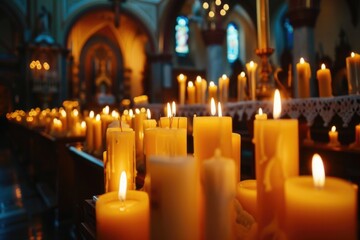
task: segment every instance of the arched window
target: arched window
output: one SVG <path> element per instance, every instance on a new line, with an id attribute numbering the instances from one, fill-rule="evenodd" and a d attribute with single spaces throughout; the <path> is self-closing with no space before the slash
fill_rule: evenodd
<path id="1" fill-rule="evenodd" d="M 186 56 L 189 52 L 189 47 L 188 43 L 189 37 L 189 25 L 188 27 L 189 22 L 187 17 L 183 16 L 179 16 L 176 18 L 175 35 L 175 51 L 177 55 L 182 56 Z"/>
<path id="2" fill-rule="evenodd" d="M 229 23 L 227 27 L 226 39 L 227 43 L 227 58 L 230 63 L 234 62 L 239 56 L 239 33 L 237 25 L 234 23 Z"/>

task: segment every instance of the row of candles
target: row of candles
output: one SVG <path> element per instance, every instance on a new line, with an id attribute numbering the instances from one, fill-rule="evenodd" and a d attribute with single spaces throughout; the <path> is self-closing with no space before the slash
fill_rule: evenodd
<path id="1" fill-rule="evenodd" d="M 108 192 L 101 195 L 96 203 L 97 239 L 233 239 L 237 238 L 258 239 L 283 239 L 339 239 L 357 239 L 357 186 L 340 179 L 324 176 L 324 169 L 316 170 L 321 161 L 318 155 L 314 155 L 314 184 L 311 177 L 299 175 L 298 121 L 294 119 L 279 119 L 281 112 L 280 94 L 275 93 L 273 119 L 267 119 L 267 114 L 261 113 L 256 115 L 254 123 L 254 134 L 256 173 L 256 180 L 240 181 L 240 135 L 232 132 L 232 118 L 227 116 L 222 116 L 221 104 L 218 104 L 218 113 L 216 113 L 215 101 L 212 101 L 212 116 L 194 116 L 193 124 L 194 152 L 193 156 L 187 154 L 186 126 L 180 124 L 182 118 L 169 114 L 174 112 L 168 103 L 167 108 L 168 116 L 161 121 L 166 124 L 158 128 L 155 120 L 143 120 L 143 149 L 146 161 L 146 173 L 144 191 L 135 191 L 136 161 L 135 151 L 136 147 L 135 131 L 120 121 L 110 125 L 106 132 L 106 150 L 104 154 L 105 188 Z"/>
<path id="2" fill-rule="evenodd" d="M 180 104 L 203 104 L 207 102 L 212 98 L 217 99 L 224 103 L 228 102 L 229 86 L 229 78 L 224 74 L 219 79 L 219 88 L 212 80 L 207 88 L 207 81 L 199 76 L 197 76 L 195 82 L 189 81 L 187 83 L 187 76 L 181 73 L 177 78 L 179 85 L 179 100 Z M 237 101 L 240 101 L 248 99 L 252 100 L 256 100 L 256 93 L 257 77 L 256 73 L 257 67 L 257 63 L 251 61 L 246 64 L 247 74 L 245 72 L 241 72 L 237 77 Z M 349 94 L 360 94 L 360 55 L 352 52 L 350 56 L 346 58 L 346 62 L 348 82 Z M 303 59 L 305 58 L 300 58 L 299 63 L 296 64 L 297 82 L 297 97 L 302 98 L 310 98 L 310 85 L 311 71 L 310 64 Z M 332 97 L 332 79 L 330 69 L 327 68 L 325 64 L 321 64 L 321 68 L 316 72 L 316 76 L 318 83 L 319 97 Z M 185 95 L 187 95 L 187 101 L 185 101 Z M 206 93 L 207 91 L 208 98 L 206 98 Z M 247 75 L 249 79 L 248 81 L 246 75 Z"/>

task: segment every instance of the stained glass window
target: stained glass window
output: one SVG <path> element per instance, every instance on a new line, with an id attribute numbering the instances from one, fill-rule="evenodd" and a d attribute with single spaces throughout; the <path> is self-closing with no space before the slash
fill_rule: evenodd
<path id="1" fill-rule="evenodd" d="M 237 26 L 233 23 L 229 23 L 227 27 L 227 33 L 226 37 L 227 43 L 227 58 L 230 63 L 234 62 L 239 56 L 239 32 Z"/>
<path id="2" fill-rule="evenodd" d="M 189 52 L 189 47 L 188 43 L 189 37 L 189 28 L 188 24 L 189 22 L 187 17 L 183 16 L 178 16 L 176 20 L 175 33 L 175 50 L 178 55 L 182 55 L 183 56 L 188 54 Z"/>

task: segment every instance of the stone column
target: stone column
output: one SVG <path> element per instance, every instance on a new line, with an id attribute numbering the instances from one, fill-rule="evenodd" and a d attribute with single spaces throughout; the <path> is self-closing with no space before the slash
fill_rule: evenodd
<path id="1" fill-rule="evenodd" d="M 296 74 L 296 65 L 302 56 L 306 61 L 310 63 L 311 69 L 310 90 L 310 94 L 312 98 L 318 95 L 317 90 L 316 74 L 315 55 L 314 28 L 320 9 L 320 0 L 305 1 L 301 0 L 288 0 L 289 8 L 288 13 L 289 19 L 294 29 L 294 37 L 293 60 L 294 77 L 293 86 L 293 95 L 296 99 L 298 96 L 298 90 L 297 88 L 298 82 Z"/>
<path id="2" fill-rule="evenodd" d="M 224 74 L 223 51 L 223 47 L 222 45 L 225 38 L 226 32 L 224 29 L 207 29 L 202 31 L 203 39 L 207 49 L 207 59 L 206 72 L 207 76 L 206 77 L 208 82 L 213 81 L 218 86 L 218 79 Z"/>
<path id="3" fill-rule="evenodd" d="M 162 102 L 163 90 L 165 88 L 171 88 L 175 89 L 176 87 L 174 84 L 175 79 L 173 79 L 172 74 L 172 54 L 162 53 L 160 54 L 154 54 L 148 55 L 148 62 L 149 66 L 148 67 L 150 71 L 150 76 L 149 74 L 150 79 L 143 79 L 149 82 L 144 82 L 144 89 L 152 96 L 148 96 L 151 102 Z"/>

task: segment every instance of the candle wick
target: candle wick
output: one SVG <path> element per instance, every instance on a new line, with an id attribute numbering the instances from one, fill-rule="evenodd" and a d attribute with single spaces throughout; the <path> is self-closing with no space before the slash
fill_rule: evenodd
<path id="1" fill-rule="evenodd" d="M 124 199 L 121 199 L 120 202 L 120 211 L 125 211 L 126 207 L 126 205 Z"/>

